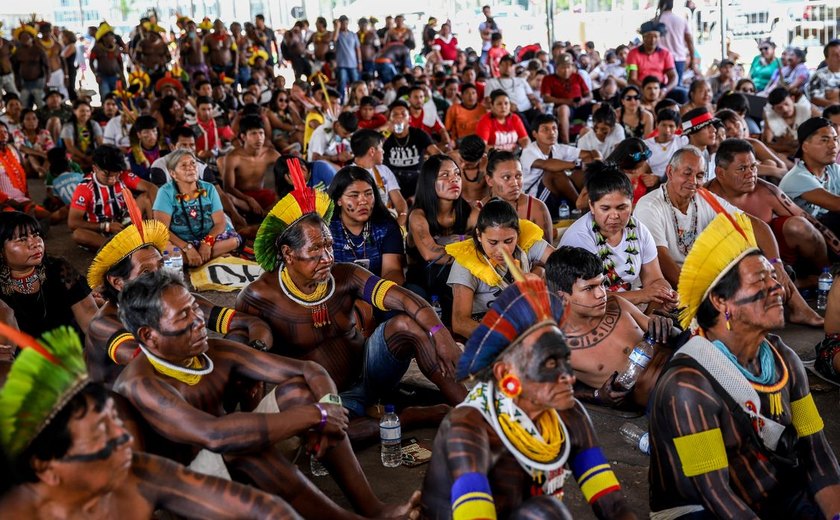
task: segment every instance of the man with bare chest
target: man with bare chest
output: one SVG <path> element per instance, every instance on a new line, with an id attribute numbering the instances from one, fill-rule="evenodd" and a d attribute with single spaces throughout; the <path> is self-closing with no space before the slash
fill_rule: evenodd
<path id="1" fill-rule="evenodd" d="M 326 194 L 306 187 L 294 159 L 289 159 L 295 190 L 280 201 L 264 220 L 255 242 L 255 254 L 266 273 L 240 292 L 235 309 L 257 315 L 268 323 L 274 332 L 275 344 L 285 346 L 282 354 L 317 362 L 327 370 L 341 392 L 342 402 L 354 418 L 364 418 L 367 407 L 375 403 L 382 393 L 394 389 L 414 357 L 422 373 L 439 388 L 448 404 L 459 403 L 466 393 L 465 387 L 454 380 L 454 367 L 460 353 L 451 335 L 428 304 L 417 295 L 354 264 L 335 264 L 331 234 L 323 218 L 329 219 L 333 205 Z M 378 325 L 370 337 L 365 338 L 360 328 L 355 303 L 362 300 L 382 311 L 399 311 L 397 315 Z"/>
<path id="2" fill-rule="evenodd" d="M 198 71 L 209 77 L 209 71 L 205 62 L 204 55 L 202 48 L 202 42 L 198 35 L 196 24 L 193 20 L 188 20 L 185 25 L 185 33 L 179 38 L 178 43 L 179 52 L 182 68 L 191 76 Z"/>
<path id="3" fill-rule="evenodd" d="M 99 95 L 103 98 L 116 89 L 117 80 L 123 80 L 123 69 L 122 52 L 112 28 L 107 22 L 103 22 L 96 31 L 96 41 L 90 53 L 89 60 L 91 70 L 94 74 L 99 88 Z"/>
<path id="4" fill-rule="evenodd" d="M 574 390 L 580 399 L 607 406 L 618 406 L 628 397 L 637 406 L 645 407 L 660 371 L 672 354 L 672 349 L 665 346 L 671 333 L 672 323 L 670 319 L 659 316 L 646 316 L 635 306 L 616 294 L 607 292 L 604 287 L 603 264 L 597 256 L 581 248 L 565 246 L 552 253 L 546 264 L 546 281 L 551 290 L 563 296 L 569 304 L 562 327 L 571 351 L 571 360 L 577 380 L 581 387 Z M 656 340 L 655 355 L 630 392 L 613 386 L 615 378 L 626 366 L 634 346 L 647 336 Z"/>
<path id="5" fill-rule="evenodd" d="M 139 65 L 150 77 L 152 86 L 165 75 L 167 65 L 171 60 L 171 56 L 168 47 L 161 34 L 158 30 L 162 28 L 159 26 L 146 22 L 142 38 L 138 44 L 135 57 Z"/>
<path id="6" fill-rule="evenodd" d="M 12 42 L 4 38 L 0 37 L 0 94 L 11 93 L 20 95 L 15 84 L 15 79 L 13 71 L 12 59 L 12 55 L 14 48 Z"/>
<path id="7" fill-rule="evenodd" d="M 47 56 L 49 74 L 46 85 L 48 87 L 55 87 L 64 95 L 65 99 L 69 97 L 65 82 L 68 73 L 65 69 L 61 55 L 62 47 L 58 40 L 52 33 L 52 25 L 47 22 L 42 22 L 39 26 L 40 36 L 37 40 L 38 45 L 44 50 Z"/>
<path id="8" fill-rule="evenodd" d="M 716 176 L 708 186 L 709 190 L 746 213 L 768 224 L 778 242 L 780 258 L 786 263 L 797 267 L 798 274 L 818 274 L 823 267 L 829 264 L 828 250 L 834 258 L 840 255 L 840 241 L 828 228 L 797 205 L 778 187 L 758 177 L 758 165 L 751 143 L 740 139 L 727 139 L 720 145 L 716 158 Z"/>
<path id="9" fill-rule="evenodd" d="M 226 156 L 223 175 L 225 190 L 233 199 L 236 206 L 255 216 L 261 216 L 276 202 L 276 195 L 274 191 L 264 187 L 265 175 L 273 170 L 274 164 L 281 155 L 273 147 L 265 145 L 265 132 L 262 119 L 256 116 L 246 116 L 240 121 L 239 130 L 239 135 L 243 142 L 243 146 L 234 150 Z"/>
<path id="10" fill-rule="evenodd" d="M 19 91 L 23 108 L 31 108 L 33 104 L 40 109 L 43 105 L 44 88 L 49 74 L 49 69 L 46 55 L 41 47 L 35 44 L 36 30 L 27 24 L 16 30 L 16 37 L 19 41 L 19 45 L 12 58 L 12 62 L 16 80 L 16 85 Z"/>
<path id="11" fill-rule="evenodd" d="M 362 59 L 363 72 L 374 73 L 375 69 L 374 59 L 376 55 L 380 43 L 376 33 L 372 25 L 367 18 L 359 18 L 358 25 L 359 29 L 357 35 L 359 39 Z"/>
<path id="12" fill-rule="evenodd" d="M 204 36 L 203 43 L 206 62 L 216 76 L 223 73 L 228 77 L 232 78 L 236 78 L 238 71 L 238 48 L 233 38 L 227 31 L 222 21 L 218 19 L 213 23 L 213 32 Z"/>
<path id="13" fill-rule="evenodd" d="M 101 384 L 91 382 L 85 371 L 81 346 L 75 332 L 65 328 L 55 330 L 42 337 L 37 350 L 31 346 L 37 342 L 13 336 L 22 350 L 5 386 L 0 391 L 4 431 L 2 445 L 4 474 L 14 485 L 0 497 L 0 509 L 7 518 L 76 519 L 106 518 L 152 519 L 159 509 L 190 518 L 296 519 L 300 518 L 289 505 L 279 498 L 247 486 L 194 472 L 169 460 L 139 451 L 131 433 L 133 424 L 121 411 L 117 402 Z M 46 376 L 53 383 L 47 386 L 35 381 Z M 14 403 L 28 403 L 24 408 Z"/>
<path id="14" fill-rule="evenodd" d="M 142 275 L 125 286 L 119 297 L 120 317 L 124 325 L 138 340 L 142 354 L 125 368 L 115 383 L 114 390 L 124 396 L 162 439 L 148 450 L 195 457 L 189 466 L 197 471 L 239 481 L 284 498 L 298 513 L 307 518 L 351 519 L 360 517 L 339 507 L 325 496 L 277 449 L 280 442 L 297 435 L 303 436 L 308 450 L 324 462 L 357 510 L 365 516 L 389 517 L 404 514 L 410 503 L 400 507 L 384 505 L 372 491 L 353 452 L 346 434 L 347 412 L 336 403 L 336 387 L 324 369 L 315 363 L 299 361 L 253 350 L 248 347 L 224 340 L 207 339 L 203 313 L 181 280 L 171 274 L 161 271 Z M 242 412 L 225 414 L 222 406 L 236 376 L 277 385 L 252 413 Z"/>
<path id="15" fill-rule="evenodd" d="M 332 32 L 327 29 L 327 23 L 325 17 L 318 17 L 316 20 L 316 30 L 307 42 L 307 46 L 312 45 L 313 49 L 312 55 L 315 62 L 315 69 L 319 69 L 325 58 L 326 53 L 330 50 L 333 37 Z"/>

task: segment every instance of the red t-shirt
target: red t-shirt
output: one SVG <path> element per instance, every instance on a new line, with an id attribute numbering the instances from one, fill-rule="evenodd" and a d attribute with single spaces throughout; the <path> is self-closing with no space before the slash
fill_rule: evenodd
<path id="1" fill-rule="evenodd" d="M 512 151 L 516 149 L 518 140 L 528 135 L 520 118 L 514 114 L 509 115 L 502 124 L 490 113 L 486 113 L 478 122 L 476 129 L 476 134 L 480 137 L 489 145 L 499 150 Z"/>
<path id="2" fill-rule="evenodd" d="M 387 118 L 382 114 L 376 112 L 371 119 L 367 120 L 358 119 L 358 128 L 367 129 L 377 129 L 387 124 Z"/>
<path id="3" fill-rule="evenodd" d="M 567 99 L 581 98 L 588 94 L 589 90 L 583 78 L 576 71 L 567 79 L 562 79 L 555 74 L 549 75 L 543 78 L 540 90 L 543 95 L 549 95 L 556 98 Z"/>
<path id="4" fill-rule="evenodd" d="M 141 179 L 129 171 L 124 171 L 114 186 L 108 186 L 101 184 L 95 179 L 94 174 L 90 174 L 85 180 L 76 187 L 70 206 L 85 212 L 85 218 L 87 222 L 94 222 L 119 221 L 126 215 L 126 205 L 123 194 L 124 189 L 138 189 Z"/>
<path id="5" fill-rule="evenodd" d="M 627 66 L 628 76 L 630 71 L 636 70 L 639 83 L 647 76 L 655 76 L 663 83 L 667 83 L 666 71 L 675 69 L 675 63 L 672 54 L 666 49 L 659 47 L 650 55 L 643 52 L 643 45 L 629 51 L 626 62 Z"/>
<path id="6" fill-rule="evenodd" d="M 421 112 L 418 117 L 410 116 L 409 126 L 420 129 L 424 131 L 430 135 L 438 133 L 443 129 L 441 122 L 436 117 L 434 125 L 430 127 L 424 124 L 423 120 L 423 116 L 424 112 Z"/>
<path id="7" fill-rule="evenodd" d="M 508 51 L 503 47 L 491 47 L 488 51 L 488 62 L 490 69 L 491 73 L 491 77 L 496 78 L 500 77 L 499 67 L 499 63 L 502 57 L 509 55 Z"/>
<path id="8" fill-rule="evenodd" d="M 458 52 L 458 40 L 453 35 L 448 42 L 444 41 L 440 36 L 433 41 L 433 45 L 439 47 L 439 51 L 442 59 L 448 61 L 453 61 L 456 59 Z"/>

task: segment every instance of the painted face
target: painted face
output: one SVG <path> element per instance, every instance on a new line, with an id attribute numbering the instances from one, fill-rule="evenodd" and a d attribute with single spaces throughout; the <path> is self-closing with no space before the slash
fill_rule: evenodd
<path id="1" fill-rule="evenodd" d="M 480 243 L 485 254 L 495 265 L 501 266 L 505 265 L 504 256 L 505 251 L 510 256 L 512 256 L 516 247 L 518 239 L 518 233 L 514 228 L 496 226 L 486 228 L 483 232 L 477 231 L 477 235 Z"/>
<path id="2" fill-rule="evenodd" d="M 96 411 L 93 400 L 87 397 L 87 412 L 81 417 L 72 417 L 68 423 L 68 429 L 72 439 L 72 443 L 66 454 L 60 459 L 54 460 L 55 468 L 60 473 L 68 472 L 68 476 L 84 473 L 86 486 L 100 491 L 114 489 L 120 485 L 128 475 L 132 462 L 132 436 L 124 427 L 123 421 L 118 414 L 112 398 L 108 398 L 100 411 Z"/>
<path id="3" fill-rule="evenodd" d="M 567 296 L 570 306 L 570 310 L 579 316 L 586 317 L 600 317 L 604 315 L 606 309 L 607 299 L 607 292 L 604 286 L 605 276 L 601 274 L 593 278 L 585 280 L 578 278 L 574 283 L 572 287 L 572 293 Z"/>
<path id="4" fill-rule="evenodd" d="M 604 194 L 597 202 L 590 201 L 589 205 L 595 221 L 604 235 L 609 236 L 622 231 L 629 221 L 632 210 L 632 199 L 625 194 L 617 191 Z"/>
<path id="5" fill-rule="evenodd" d="M 706 172 L 703 168 L 703 162 L 700 157 L 693 154 L 685 154 L 675 167 L 668 166 L 666 172 L 668 179 L 669 189 L 684 199 L 688 199 L 694 197 L 697 191 L 697 187 L 702 185 L 705 178 Z"/>
<path id="6" fill-rule="evenodd" d="M 764 256 L 755 255 L 744 258 L 738 266 L 741 284 L 738 290 L 727 303 L 727 308 L 732 316 L 733 327 L 739 330 L 743 327 L 756 330 L 768 331 L 784 327 L 785 322 L 783 305 L 785 294 L 782 284 L 778 281 L 776 273 L 772 266 Z"/>
<path id="7" fill-rule="evenodd" d="M 207 351 L 208 347 L 204 316 L 193 296 L 187 289 L 181 286 L 170 286 L 161 295 L 162 314 L 158 328 L 152 331 L 154 341 L 148 347 L 154 353 L 167 360 L 184 360 L 201 354 Z"/>
<path id="8" fill-rule="evenodd" d="M 337 202 L 337 204 L 341 209 L 342 215 L 358 223 L 364 223 L 369 220 L 375 202 L 374 189 L 371 185 L 364 181 L 356 180 L 351 183 L 346 189 Z"/>
<path id="9" fill-rule="evenodd" d="M 499 162 L 495 170 L 492 175 L 488 175 L 486 179 L 493 195 L 503 199 L 515 205 L 522 192 L 522 181 L 523 175 L 521 165 L 518 160 Z"/>
<path id="10" fill-rule="evenodd" d="M 298 249 L 289 253 L 293 261 L 288 263 L 290 269 L 294 269 L 302 278 L 312 280 L 317 283 L 327 282 L 334 262 L 333 240 L 329 230 L 326 226 L 319 226 L 304 222 L 304 244 Z"/>
<path id="11" fill-rule="evenodd" d="M 758 177 L 758 163 L 753 153 L 747 152 L 735 155 L 731 164 L 726 168 L 721 168 L 721 182 L 725 184 L 728 189 L 731 189 L 739 193 L 749 193 L 753 192 L 756 186 Z"/>
<path id="12" fill-rule="evenodd" d="M 602 142 L 606 140 L 606 139 L 612 131 L 613 127 L 605 123 L 598 122 L 593 127 L 594 134 L 598 140 Z"/>
<path id="13" fill-rule="evenodd" d="M 22 270 L 41 265 L 44 253 L 44 241 L 39 232 L 22 229 L 18 229 L 12 238 L 6 241 L 3 247 L 3 253 L 6 263 L 11 269 Z"/>
<path id="14" fill-rule="evenodd" d="M 544 146 L 551 146 L 557 143 L 558 135 L 558 131 L 556 123 L 550 121 L 549 123 L 541 124 L 535 134 L 535 138 L 538 143 Z"/>
<path id="15" fill-rule="evenodd" d="M 454 201 L 460 197 L 462 188 L 462 180 L 460 170 L 453 161 L 442 161 L 435 183 L 435 190 L 437 195 L 440 199 Z"/>
<path id="16" fill-rule="evenodd" d="M 570 351 L 560 330 L 556 326 L 549 325 L 536 329 L 525 338 L 519 348 L 523 349 L 520 355 L 516 356 L 517 361 L 515 371 L 522 382 L 522 391 L 518 401 L 527 401 L 537 408 L 561 410 L 571 409 L 574 405 L 573 388 L 575 379 L 570 361 Z"/>

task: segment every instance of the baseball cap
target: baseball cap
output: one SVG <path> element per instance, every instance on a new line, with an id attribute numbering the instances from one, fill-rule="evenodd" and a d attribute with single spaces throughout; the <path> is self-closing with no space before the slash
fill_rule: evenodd
<path id="1" fill-rule="evenodd" d="M 800 125 L 797 130 L 797 135 L 799 146 L 794 156 L 796 158 L 802 158 L 802 144 L 812 135 L 823 128 L 831 126 L 831 122 L 827 119 L 822 117 L 812 117 Z"/>
<path id="2" fill-rule="evenodd" d="M 690 135 L 697 132 L 711 124 L 719 128 L 723 126 L 723 123 L 717 118 L 712 115 L 706 107 L 699 107 L 684 114 L 682 118 L 683 120 L 681 130 L 682 135 Z"/>

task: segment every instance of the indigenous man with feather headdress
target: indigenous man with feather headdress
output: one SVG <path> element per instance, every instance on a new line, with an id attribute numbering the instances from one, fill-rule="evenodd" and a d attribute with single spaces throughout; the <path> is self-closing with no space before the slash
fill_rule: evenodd
<path id="1" fill-rule="evenodd" d="M 256 258 L 266 272 L 241 292 L 235 309 L 259 316 L 269 324 L 274 332 L 275 344 L 285 347 L 277 353 L 320 363 L 336 382 L 343 404 L 356 420 L 350 436 L 356 438 L 375 436 L 378 432 L 378 421 L 365 420 L 366 410 L 382 393 L 394 388 L 407 369 L 412 358 L 416 359 L 420 369 L 442 392 L 447 402 L 455 404 L 461 401 L 466 393 L 465 387 L 454 380 L 455 364 L 460 353 L 449 331 L 443 326 L 433 309 L 419 296 L 354 264 L 334 263 L 333 242 L 327 223 L 332 215 L 332 202 L 327 194 L 307 187 L 298 160 L 290 158 L 287 162 L 295 190 L 282 199 L 268 214 L 257 233 L 255 248 Z M 381 324 L 366 339 L 356 309 L 356 302 L 365 302 L 383 311 L 397 311 L 396 315 Z M 412 408 L 405 411 L 402 418 L 404 427 L 416 421 L 441 420 L 441 411 Z"/>
<path id="2" fill-rule="evenodd" d="M 476 381 L 465 400 L 444 419 L 434 442 L 433 456 L 424 484 L 422 495 L 422 517 L 431 519 L 572 518 L 561 502 L 569 467 L 598 518 L 632 519 L 636 516 L 629 511 L 618 481 L 598 444 L 593 426 L 584 408 L 574 397 L 573 387 L 575 379 L 570 362 L 570 351 L 558 326 L 564 312 L 562 299 L 548 291 L 544 283 L 536 277 L 525 278 L 511 262 L 507 262 L 518 280 L 498 297 L 471 336 L 458 366 L 457 379 Z"/>
<path id="3" fill-rule="evenodd" d="M 682 267 L 678 288 L 681 303 L 686 306 L 680 313 L 681 324 L 697 333 L 674 356 L 660 377 L 651 399 L 650 414 L 652 448 L 650 470 L 650 503 L 653 519 L 702 518 L 752 519 L 757 518 L 837 518 L 840 511 L 840 468 L 823 431 L 823 422 L 810 392 L 807 375 L 797 354 L 769 331 L 784 327 L 784 288 L 774 269 L 758 247 L 751 220 L 746 215 L 721 212 L 697 238 Z"/>
<path id="4" fill-rule="evenodd" d="M 247 486 L 195 473 L 171 461 L 135 450 L 127 425 L 120 416 L 117 404 L 101 384 L 91 382 L 86 372 L 79 338 L 73 330 L 65 327 L 44 334 L 40 342 L 5 325 L 0 325 L 0 333 L 22 348 L 0 393 L 0 446 L 2 453 L 4 480 L 10 479 L 13 486 L 10 490 L 0 489 L 0 509 L 5 517 L 50 519 L 93 518 L 151 519 L 157 510 L 165 510 L 189 518 L 273 518 L 292 519 L 299 518 L 288 504 L 277 498 Z"/>

